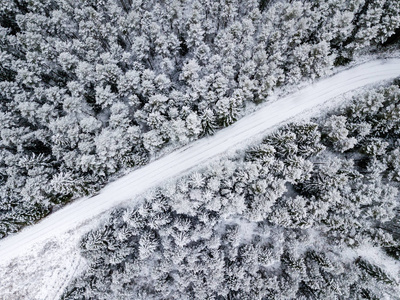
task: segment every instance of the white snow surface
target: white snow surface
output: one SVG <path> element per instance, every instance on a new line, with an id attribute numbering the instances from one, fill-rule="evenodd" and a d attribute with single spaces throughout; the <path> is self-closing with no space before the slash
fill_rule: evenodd
<path id="1" fill-rule="evenodd" d="M 156 160 L 109 184 L 96 196 L 82 198 L 55 212 L 40 222 L 4 239 L 0 240 L 0 274 L 0 299 L 53 299 L 60 296 L 62 289 L 77 270 L 82 269 L 80 260 L 78 242 L 83 233 L 93 227 L 106 212 L 115 207 L 135 198 L 150 188 L 157 186 L 182 174 L 187 171 L 205 164 L 223 154 L 242 149 L 249 145 L 277 127 L 294 119 L 303 119 L 317 111 L 333 105 L 333 99 L 348 92 L 400 76 L 400 58 L 374 60 L 343 71 L 328 78 L 323 79 L 290 95 L 264 105 L 255 112 L 244 117 L 234 124 L 219 131 L 213 136 L 201 139 Z"/>

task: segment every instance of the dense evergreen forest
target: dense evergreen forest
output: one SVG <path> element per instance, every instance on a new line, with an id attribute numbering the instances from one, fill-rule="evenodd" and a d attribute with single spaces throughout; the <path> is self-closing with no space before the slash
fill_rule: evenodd
<path id="1" fill-rule="evenodd" d="M 122 171 L 145 164 L 163 149 L 178 147 L 234 123 L 249 105 L 263 102 L 274 89 L 323 76 L 335 66 L 347 64 L 359 55 L 399 47 L 400 2 L 396 0 L 321 0 L 305 1 L 173 0 L 145 1 L 137 0 L 9 0 L 0 3 L 0 238 L 35 222 L 69 201 L 94 192 Z M 332 137 L 333 146 L 345 149 L 353 143 L 355 137 L 337 141 Z M 340 126 L 340 118 L 325 126 Z M 266 217 L 261 211 L 252 218 Z M 273 184 L 282 188 L 280 179 Z"/>
<path id="2" fill-rule="evenodd" d="M 290 124 L 265 137 L 262 142 L 233 157 L 225 158 L 151 191 L 135 206 L 116 209 L 107 222 L 85 236 L 81 243 L 81 251 L 89 266 L 86 272 L 75 280 L 64 294 L 63 299 L 400 299 L 400 272 L 394 261 L 400 258 L 399 196 L 400 175 L 400 83 L 371 90 L 355 97 L 344 108 L 311 122 Z M 387 261 L 370 261 L 369 255 L 362 252 L 364 248 L 381 250 Z"/>
<path id="3" fill-rule="evenodd" d="M 400 44 L 400 0 L 4 0 L 0 7 L 0 239 L 38 221 L 67 203 L 85 195 L 93 194 L 110 181 L 168 152 L 233 124 L 247 112 L 268 101 L 271 94 L 329 75 L 335 67 L 346 66 L 360 57 L 398 51 Z M 107 220 L 81 238 L 80 251 L 89 267 L 65 288 L 62 299 L 227 299 L 400 299 L 400 84 L 400 79 L 360 92 L 339 109 L 314 119 L 283 126 L 246 150 L 214 161 L 148 192 L 129 204 L 115 209 Z"/>

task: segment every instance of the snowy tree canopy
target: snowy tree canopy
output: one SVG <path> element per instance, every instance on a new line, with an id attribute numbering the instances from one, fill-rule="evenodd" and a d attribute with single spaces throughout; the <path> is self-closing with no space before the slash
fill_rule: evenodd
<path id="1" fill-rule="evenodd" d="M 125 169 L 140 166 L 166 147 L 178 147 L 233 123 L 241 117 L 249 104 L 264 102 L 275 87 L 324 76 L 335 66 L 351 61 L 356 55 L 396 45 L 400 20 L 398 2 L 394 0 L 378 1 L 348 0 L 326 1 L 192 1 L 73 0 L 16 0 L 0 2 L 0 100 L 1 139 L 0 152 L 1 195 L 0 238 L 50 213 L 54 206 L 99 189 L 112 176 Z M 330 126 L 336 126 L 332 141 L 341 152 L 356 145 L 354 137 L 338 141 L 347 131 L 334 122 Z M 25 160 L 37 163 L 30 171 L 24 165 Z"/>
<path id="2" fill-rule="evenodd" d="M 400 231 L 397 222 L 400 204 L 398 199 L 399 139 L 398 123 L 392 123 L 392 116 L 399 104 L 400 90 L 398 84 L 370 90 L 357 96 L 345 106 L 311 122 L 290 124 L 280 128 L 243 152 L 219 160 L 152 191 L 135 202 L 134 206 L 115 210 L 106 222 L 82 238 L 81 251 L 90 267 L 65 290 L 63 299 L 82 299 L 86 297 L 97 299 L 119 299 L 125 297 L 155 299 L 397 299 L 399 288 Z M 350 148 L 339 144 L 338 134 L 344 135 L 344 139 L 355 138 L 356 142 Z"/>

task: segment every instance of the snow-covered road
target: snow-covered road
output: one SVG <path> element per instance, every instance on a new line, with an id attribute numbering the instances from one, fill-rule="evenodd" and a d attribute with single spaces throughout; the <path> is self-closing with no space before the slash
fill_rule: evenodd
<path id="1" fill-rule="evenodd" d="M 109 184 L 97 196 L 82 198 L 50 215 L 39 223 L 0 241 L 0 259 L 3 263 L 11 259 L 29 252 L 31 247 L 50 238 L 54 238 L 66 232 L 82 226 L 90 220 L 99 216 L 106 211 L 140 194 L 146 190 L 202 164 L 219 155 L 233 149 L 242 148 L 274 127 L 295 117 L 299 117 L 321 105 L 329 104 L 330 100 L 340 95 L 367 85 L 395 78 L 400 75 L 400 59 L 388 59 L 369 62 L 341 72 L 335 75 L 317 82 L 295 93 L 265 105 L 255 112 L 243 118 L 231 126 L 218 132 L 214 136 L 199 140 L 169 154 Z"/>

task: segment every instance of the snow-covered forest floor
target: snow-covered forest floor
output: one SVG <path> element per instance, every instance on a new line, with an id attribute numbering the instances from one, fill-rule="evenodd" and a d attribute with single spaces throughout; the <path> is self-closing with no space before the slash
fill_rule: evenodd
<path id="1" fill-rule="evenodd" d="M 85 263 L 79 256 L 78 241 L 84 233 L 102 223 L 97 218 L 108 210 L 138 196 L 149 189 L 183 174 L 190 169 L 197 168 L 221 156 L 229 156 L 259 140 L 267 133 L 289 121 L 300 120 L 331 109 L 352 95 L 352 91 L 368 86 L 380 84 L 386 80 L 392 79 L 400 75 L 400 59 L 395 59 L 372 61 L 321 80 L 292 94 L 265 105 L 257 111 L 211 137 L 202 139 L 163 157 L 119 179 L 105 187 L 99 194 L 91 198 L 83 198 L 54 213 L 38 224 L 0 241 L 1 269 L 5 271 L 2 273 L 0 294 L 7 299 L 48 299 L 59 296 L 71 277 L 77 275 Z"/>

